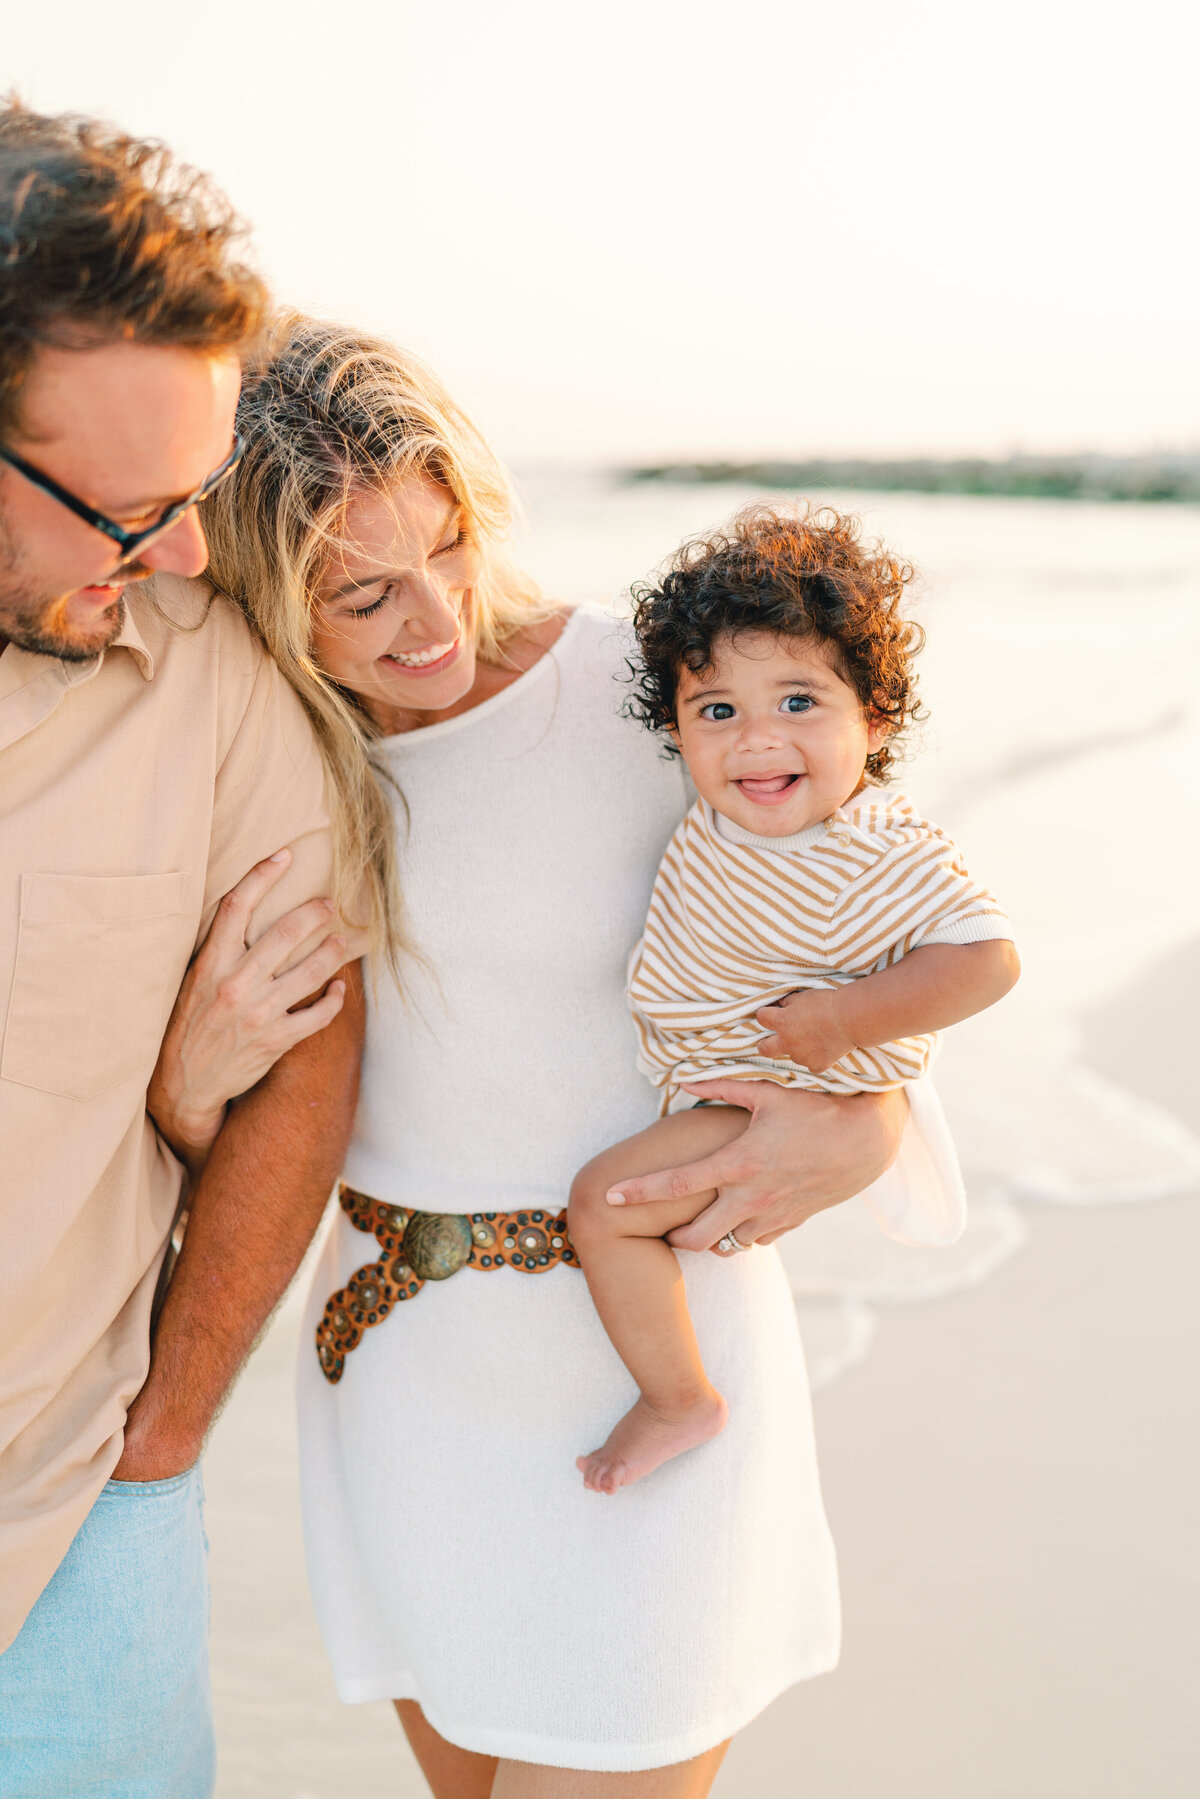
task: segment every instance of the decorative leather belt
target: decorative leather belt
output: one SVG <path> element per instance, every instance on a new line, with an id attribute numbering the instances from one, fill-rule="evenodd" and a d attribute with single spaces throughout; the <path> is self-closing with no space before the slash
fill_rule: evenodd
<path id="1" fill-rule="evenodd" d="M 339 1188 L 340 1205 L 356 1229 L 375 1236 L 384 1254 L 356 1271 L 344 1287 L 331 1295 L 315 1333 L 318 1359 L 324 1376 L 333 1384 L 341 1379 L 346 1357 L 361 1340 L 364 1330 L 380 1323 L 397 1303 L 415 1296 L 428 1280 L 445 1280 L 466 1266 L 486 1271 L 508 1266 L 532 1274 L 560 1264 L 579 1267 L 578 1257 L 568 1236 L 566 1214 L 533 1209 L 512 1213 L 445 1214 L 412 1210 L 369 1198 L 342 1184 Z"/>

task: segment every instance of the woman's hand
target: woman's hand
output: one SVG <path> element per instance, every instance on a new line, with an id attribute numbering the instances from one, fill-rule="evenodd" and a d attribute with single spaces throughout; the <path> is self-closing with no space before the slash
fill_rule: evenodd
<path id="1" fill-rule="evenodd" d="M 749 1110 L 752 1116 L 746 1131 L 717 1153 L 689 1165 L 616 1184 L 628 1205 L 680 1198 L 717 1189 L 717 1198 L 690 1223 L 671 1232 L 668 1239 L 677 1249 L 710 1250 L 732 1229 L 743 1244 L 769 1243 L 817 1213 L 862 1191 L 882 1175 L 896 1157 L 907 1116 L 907 1102 L 902 1089 L 842 1097 L 806 1090 L 786 1089 L 770 1081 L 716 1080 L 686 1089 L 697 1096 Z"/>
<path id="2" fill-rule="evenodd" d="M 246 940 L 253 912 L 291 863 L 290 851 L 284 850 L 255 866 L 221 902 L 208 935 L 188 971 L 173 1009 L 147 1096 L 147 1110 L 195 1180 L 221 1128 L 229 1101 L 255 1085 L 290 1047 L 324 1028 L 341 1010 L 346 983 L 330 979 L 347 960 L 344 939 L 328 932 L 334 909 L 328 900 L 311 900 L 279 918 L 249 950 Z M 307 1007 L 302 1004 L 328 984 L 327 991 Z M 299 951 L 306 950 L 298 964 L 288 966 Z"/>

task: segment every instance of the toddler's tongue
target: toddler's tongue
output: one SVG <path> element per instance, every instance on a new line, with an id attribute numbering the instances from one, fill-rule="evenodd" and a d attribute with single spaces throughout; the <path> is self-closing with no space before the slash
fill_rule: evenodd
<path id="1" fill-rule="evenodd" d="M 743 777 L 737 783 L 749 798 L 772 797 L 787 790 L 797 778 L 795 774 L 784 773 L 765 777 Z"/>

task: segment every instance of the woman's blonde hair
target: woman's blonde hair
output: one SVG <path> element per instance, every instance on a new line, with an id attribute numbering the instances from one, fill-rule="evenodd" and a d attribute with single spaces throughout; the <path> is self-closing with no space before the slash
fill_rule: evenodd
<path id="1" fill-rule="evenodd" d="M 335 899 L 342 911 L 361 912 L 365 894 L 369 945 L 396 973 L 403 934 L 390 777 L 372 754 L 379 733 L 354 695 L 337 684 L 313 661 L 311 615 L 330 560 L 340 546 L 347 506 L 362 491 L 388 491 L 407 475 L 420 472 L 448 489 L 462 509 L 463 527 L 473 536 L 482 558 L 477 597 L 477 655 L 486 662 L 503 662 L 505 639 L 552 611 L 533 583 L 513 567 L 502 548 L 512 519 L 513 497 L 506 474 L 478 431 L 423 362 L 388 343 L 340 325 L 286 312 L 275 318 L 263 351 L 246 370 L 236 422 L 247 448 L 234 474 L 202 507 L 210 549 L 209 579 L 239 605 L 305 707 L 323 752 L 333 810 L 336 854 Z"/>

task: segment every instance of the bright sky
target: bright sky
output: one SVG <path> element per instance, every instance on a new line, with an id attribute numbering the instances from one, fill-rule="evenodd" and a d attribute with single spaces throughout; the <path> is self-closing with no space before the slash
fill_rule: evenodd
<path id="1" fill-rule="evenodd" d="M 255 228 L 258 259 L 283 297 L 384 330 L 426 355 L 509 456 L 519 462 L 760 453 L 1200 445 L 1200 364 L 1196 352 L 1196 7 L 1166 0 L 1008 0 L 1000 8 L 956 0 L 723 0 L 509 0 L 172 3 L 8 5 L 0 53 L 1 76 L 40 109 L 100 111 L 139 133 L 159 135 L 219 178 Z"/>

